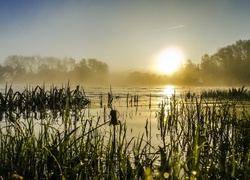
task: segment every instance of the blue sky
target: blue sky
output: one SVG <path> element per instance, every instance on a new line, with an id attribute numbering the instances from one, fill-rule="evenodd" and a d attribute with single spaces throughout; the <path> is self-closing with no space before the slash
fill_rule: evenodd
<path id="1" fill-rule="evenodd" d="M 111 70 L 125 70 L 129 69 L 138 70 L 150 70 L 154 62 L 157 55 L 166 48 L 171 47 L 175 47 L 181 50 L 186 59 L 190 59 L 194 62 L 199 63 L 202 55 L 206 53 L 211 54 L 215 53 L 219 48 L 229 45 L 240 39 L 245 40 L 250 39 L 250 1 L 244 0 L 211 0 L 207 1 L 193 0 L 115 0 L 6 0 L 0 1 L 0 62 L 3 62 L 6 57 L 10 55 L 24 55 L 31 56 L 33 55 L 62 57 L 72 57 L 78 60 L 91 58 L 95 58 L 108 64 Z"/>

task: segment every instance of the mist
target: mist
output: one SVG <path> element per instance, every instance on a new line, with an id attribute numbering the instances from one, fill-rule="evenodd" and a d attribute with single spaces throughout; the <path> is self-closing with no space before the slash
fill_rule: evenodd
<path id="1" fill-rule="evenodd" d="M 182 86 L 235 86 L 250 85 L 250 73 L 248 69 L 250 66 L 250 40 L 239 40 L 233 44 L 220 48 L 213 55 L 204 54 L 201 58 L 200 63 L 195 63 L 191 60 L 187 60 L 185 64 L 178 71 L 171 75 L 165 75 L 157 74 L 147 70 L 141 71 L 130 69 L 119 71 L 110 68 L 108 64 L 94 58 L 88 59 L 75 60 L 74 58 L 59 58 L 55 57 L 29 56 L 13 55 L 6 58 L 3 64 L 0 65 L 0 83 L 27 84 L 35 84 L 35 85 L 43 83 L 50 84 L 64 84 L 68 82 L 72 84 L 80 84 L 98 86 L 108 85 L 119 86 L 126 86 L 130 85 L 135 86 L 145 86 L 164 85 L 168 84 Z"/>

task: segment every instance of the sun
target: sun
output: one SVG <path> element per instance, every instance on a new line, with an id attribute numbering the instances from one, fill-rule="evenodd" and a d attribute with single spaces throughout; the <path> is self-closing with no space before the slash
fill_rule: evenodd
<path id="1" fill-rule="evenodd" d="M 181 51 L 175 48 L 169 48 L 167 49 L 166 49 L 159 54 L 156 60 L 156 68 L 155 66 L 156 71 L 162 74 L 165 74 L 170 75 L 177 71 L 181 66 L 182 63 L 184 59 L 183 55 Z"/>

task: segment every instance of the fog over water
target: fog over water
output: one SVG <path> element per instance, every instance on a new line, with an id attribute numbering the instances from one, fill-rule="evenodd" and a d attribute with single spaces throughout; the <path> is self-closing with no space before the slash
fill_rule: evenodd
<path id="1" fill-rule="evenodd" d="M 250 77 L 250 72 L 248 68 L 250 65 L 250 40 L 239 40 L 232 44 L 221 48 L 212 55 L 206 54 L 203 55 L 200 63 L 194 63 L 193 61 L 189 60 L 176 66 L 177 65 L 172 66 L 171 62 L 166 59 L 167 63 L 161 60 L 159 66 L 161 71 L 166 71 L 166 74 L 160 74 L 155 71 L 149 71 L 145 70 L 141 71 L 129 70 L 123 71 L 119 71 L 110 68 L 108 64 L 100 60 L 94 58 L 88 59 L 82 59 L 78 61 L 72 58 L 59 58 L 51 56 L 47 57 L 39 56 L 30 56 L 16 55 L 8 56 L 2 64 L 0 64 L 0 83 L 4 84 L 6 83 L 16 85 L 28 84 L 33 85 L 39 85 L 45 83 L 48 85 L 54 84 L 60 85 L 69 83 L 75 85 L 79 84 L 97 86 L 107 85 L 118 86 L 150 86 L 165 85 L 188 86 L 215 86 L 219 87 L 226 86 L 241 86 L 250 84 L 249 75 Z M 179 54 L 172 54 L 176 51 L 167 51 L 163 58 L 179 58 Z"/>

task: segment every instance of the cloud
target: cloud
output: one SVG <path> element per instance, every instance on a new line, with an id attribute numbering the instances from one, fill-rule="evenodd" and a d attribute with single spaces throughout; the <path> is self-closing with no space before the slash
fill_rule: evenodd
<path id="1" fill-rule="evenodd" d="M 177 25 L 179 26 L 174 26 L 166 28 L 166 30 L 175 29 L 183 28 L 187 26 L 185 25 Z"/>
<path id="2" fill-rule="evenodd" d="M 177 29 L 184 28 L 187 26 L 185 25 L 176 25 L 178 26 L 173 26 L 160 29 L 154 31 L 157 31 L 155 32 L 163 31 Z"/>

